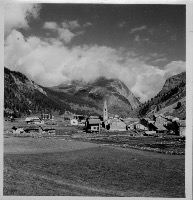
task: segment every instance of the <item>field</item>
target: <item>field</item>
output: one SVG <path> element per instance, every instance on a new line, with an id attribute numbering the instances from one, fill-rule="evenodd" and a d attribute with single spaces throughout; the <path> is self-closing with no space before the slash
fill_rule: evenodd
<path id="1" fill-rule="evenodd" d="M 124 148 L 112 146 L 106 146 L 101 143 L 75 140 L 71 138 L 23 138 L 13 137 L 5 134 L 4 143 L 4 195 L 13 196 L 11 195 L 20 196 L 117 196 L 140 197 L 185 197 L 185 155 L 171 155 L 139 150 L 128 148 Z M 7 124 L 4 129 L 8 128 Z M 74 128 L 71 132 L 75 132 Z"/>

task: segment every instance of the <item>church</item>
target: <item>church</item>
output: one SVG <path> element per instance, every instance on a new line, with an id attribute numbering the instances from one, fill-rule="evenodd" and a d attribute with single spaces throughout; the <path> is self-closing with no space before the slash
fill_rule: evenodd
<path id="1" fill-rule="evenodd" d="M 104 102 L 103 115 L 103 120 L 104 128 L 105 128 L 109 131 L 126 131 L 126 124 L 120 119 L 118 115 L 115 115 L 114 118 L 109 118 L 108 115 L 108 111 L 106 98 Z"/>

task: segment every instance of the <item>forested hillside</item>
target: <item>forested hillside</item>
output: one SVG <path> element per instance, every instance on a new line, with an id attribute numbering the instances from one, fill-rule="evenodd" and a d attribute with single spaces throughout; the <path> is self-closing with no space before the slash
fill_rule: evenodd
<path id="1" fill-rule="evenodd" d="M 179 109 L 182 105 L 181 101 L 186 95 L 186 74 L 187 73 L 183 72 L 179 74 L 171 77 L 167 79 L 162 89 L 155 97 L 148 101 L 140 105 L 138 109 L 137 110 L 138 116 L 144 116 L 152 112 L 158 112 L 162 109 L 176 103 L 176 109 Z M 185 107 L 184 109 L 180 111 L 185 113 Z"/>
<path id="2" fill-rule="evenodd" d="M 87 109 L 89 114 L 90 113 L 94 114 L 96 110 L 93 108 L 93 104 L 80 99 L 74 98 L 74 97 L 64 93 L 51 90 L 47 88 L 38 85 L 29 79 L 24 75 L 22 73 L 11 71 L 5 67 L 4 72 L 4 109 L 8 108 L 14 111 L 14 115 L 18 117 L 22 115 L 22 114 L 27 115 L 31 113 L 52 112 L 57 111 L 63 113 L 66 111 L 75 112 L 78 114 L 85 114 Z"/>

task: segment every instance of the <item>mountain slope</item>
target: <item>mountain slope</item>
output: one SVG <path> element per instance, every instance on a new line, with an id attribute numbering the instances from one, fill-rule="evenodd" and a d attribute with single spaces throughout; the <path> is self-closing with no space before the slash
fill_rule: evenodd
<path id="1" fill-rule="evenodd" d="M 21 73 L 12 71 L 4 67 L 4 109 L 8 108 L 14 111 L 15 115 L 19 116 L 22 114 L 29 114 L 29 111 L 40 113 L 41 112 L 59 111 L 61 113 L 68 111 L 79 114 L 96 114 L 102 111 L 97 108 L 95 108 L 94 104 L 84 101 L 86 100 L 77 99 L 70 95 L 60 92 L 54 91 L 44 87 L 38 85 L 29 79 Z"/>
<path id="2" fill-rule="evenodd" d="M 146 115 L 151 116 L 154 112 L 166 114 L 165 115 L 177 116 L 175 117 L 185 118 L 186 114 L 186 74 L 187 73 L 183 72 L 179 74 L 171 77 L 167 79 L 161 91 L 153 98 L 149 101 L 143 104 L 139 107 L 137 111 L 139 116 L 144 116 Z"/>
<path id="3" fill-rule="evenodd" d="M 82 99 L 88 102 L 91 102 L 97 107 L 101 110 L 103 109 L 104 100 L 107 99 L 108 111 L 112 114 L 127 115 L 131 113 L 140 104 L 137 98 L 132 94 L 124 83 L 117 79 L 107 79 L 103 77 L 101 77 L 92 82 L 86 83 L 82 81 L 70 81 L 63 83 L 58 86 L 51 88 L 56 91 L 61 91 L 69 94 L 74 96 L 74 97 L 78 99 Z"/>

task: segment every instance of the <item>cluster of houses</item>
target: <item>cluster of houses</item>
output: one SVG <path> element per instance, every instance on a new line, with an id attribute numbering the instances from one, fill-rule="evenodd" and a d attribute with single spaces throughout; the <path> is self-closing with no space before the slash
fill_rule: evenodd
<path id="1" fill-rule="evenodd" d="M 42 113 L 41 115 L 40 113 L 40 117 L 35 116 L 29 117 L 26 118 L 25 121 L 27 124 L 44 124 L 45 121 L 49 121 L 52 120 L 53 121 L 54 120 L 54 116 L 53 115 L 49 113 L 49 114 Z"/>
<path id="2" fill-rule="evenodd" d="M 40 117 L 35 116 L 31 117 L 27 117 L 25 120 L 26 124 L 26 126 L 19 126 L 17 127 L 13 126 L 12 129 L 13 134 L 17 135 L 18 136 L 32 136 L 49 135 L 55 135 L 55 128 L 53 127 L 47 126 L 45 123 L 45 121 L 53 120 L 54 118 L 54 116 L 50 114 L 41 114 Z"/>
<path id="3" fill-rule="evenodd" d="M 102 119 L 98 116 L 92 116 L 85 118 L 82 116 L 77 115 L 72 118 L 74 119 L 71 119 L 71 124 L 74 125 L 81 125 L 85 124 L 85 128 L 87 132 L 101 132 L 102 130 L 113 131 L 125 131 L 130 130 L 138 133 L 144 135 L 166 134 L 172 134 L 180 136 L 185 136 L 186 128 L 186 120 L 180 120 L 179 118 L 170 116 L 165 116 L 162 114 L 154 114 L 151 119 L 149 118 L 131 118 L 123 119 L 116 115 L 113 117 L 109 117 L 108 115 L 107 104 L 106 99 L 104 103 L 103 114 L 103 119 Z"/>
<path id="4" fill-rule="evenodd" d="M 84 126 L 86 132 L 99 132 L 106 131 L 110 132 L 117 131 L 128 131 L 135 134 L 133 135 L 145 135 L 149 136 L 159 134 L 171 134 L 185 137 L 186 133 L 186 120 L 180 120 L 179 118 L 170 116 L 165 116 L 162 114 L 154 114 L 151 118 L 131 118 L 123 119 L 116 115 L 113 117 L 109 117 L 108 112 L 106 99 L 104 103 L 103 113 L 103 117 L 97 116 L 91 116 L 75 115 L 69 119 L 71 125 L 75 125 Z M 25 133 L 34 132 L 42 134 L 55 134 L 55 128 L 46 126 L 45 121 L 54 121 L 54 115 L 42 113 L 39 117 L 28 117 L 24 120 L 27 124 L 27 127 L 13 127 L 13 133 L 19 134 L 20 133 Z"/>
<path id="5" fill-rule="evenodd" d="M 19 136 L 40 136 L 47 135 L 45 136 L 50 135 L 55 135 L 55 129 L 54 127 L 42 126 L 30 125 L 32 126 L 24 126 L 12 127 L 12 131 L 14 135 Z"/>
<path id="6" fill-rule="evenodd" d="M 127 127 L 125 122 L 117 115 L 116 115 L 113 117 L 108 117 L 107 103 L 105 99 L 105 101 L 103 111 L 103 118 L 99 116 L 93 116 L 85 117 L 81 115 L 75 115 L 70 121 L 72 126 L 73 125 L 81 125 L 85 126 L 86 133 L 87 132 L 100 132 L 105 130 L 110 131 L 125 131 Z"/>
<path id="7" fill-rule="evenodd" d="M 130 130 L 145 131 L 143 132 L 147 135 L 152 135 L 157 133 L 162 134 L 172 134 L 180 136 L 185 136 L 186 132 L 186 120 L 180 120 L 179 118 L 171 116 L 165 116 L 162 114 L 154 114 L 152 117 L 152 119 L 148 118 L 142 118 L 138 120 L 137 119 L 134 121 L 131 120 L 127 125 Z"/>

